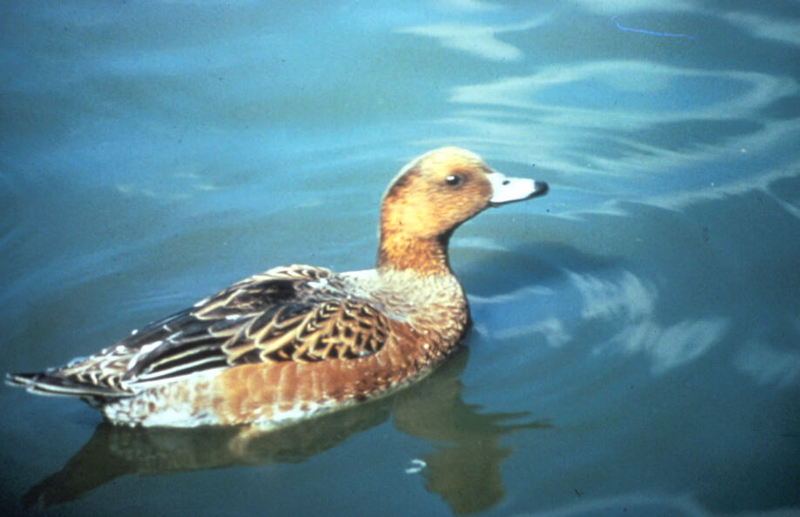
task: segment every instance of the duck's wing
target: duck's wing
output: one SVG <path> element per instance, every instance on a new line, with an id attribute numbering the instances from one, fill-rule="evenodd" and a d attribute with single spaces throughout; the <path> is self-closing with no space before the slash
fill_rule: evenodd
<path id="1" fill-rule="evenodd" d="M 94 356 L 75 361 L 63 368 L 38 374 L 14 374 L 8 378 L 12 383 L 24 385 L 32 392 L 101 398 L 130 395 L 153 383 L 169 382 L 188 375 L 248 363 L 290 361 L 348 360 L 373 354 L 383 347 L 389 335 L 389 320 L 365 300 L 347 295 L 336 284 L 335 275 L 325 269 L 302 266 L 292 266 L 268 271 L 241 281 L 190 308 L 148 325 Z"/>

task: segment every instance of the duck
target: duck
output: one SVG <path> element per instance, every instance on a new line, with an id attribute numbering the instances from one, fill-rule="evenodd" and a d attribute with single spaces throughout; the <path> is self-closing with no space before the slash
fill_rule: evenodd
<path id="1" fill-rule="evenodd" d="M 148 427 L 247 426 L 268 430 L 388 395 L 425 377 L 459 348 L 471 323 L 467 297 L 448 260 L 448 243 L 457 227 L 486 209 L 542 196 L 550 190 L 546 182 L 507 176 L 489 167 L 479 155 L 459 147 L 444 147 L 424 153 L 404 166 L 390 183 L 381 200 L 377 259 L 373 269 L 336 273 L 326 268 L 298 264 L 273 268 L 240 281 L 176 313 L 141 328 L 99 352 L 41 372 L 7 374 L 6 382 L 35 394 L 77 397 L 100 411 L 111 424 Z"/>

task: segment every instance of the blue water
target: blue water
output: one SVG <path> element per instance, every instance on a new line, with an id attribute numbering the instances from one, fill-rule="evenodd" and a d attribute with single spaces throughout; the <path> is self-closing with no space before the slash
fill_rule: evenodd
<path id="1" fill-rule="evenodd" d="M 59 364 L 106 346 L 140 325 L 184 307 L 244 276 L 278 265 L 301 262 L 345 270 L 370 268 L 375 257 L 377 204 L 387 183 L 407 159 L 441 144 L 469 147 L 506 174 L 546 180 L 552 191 L 544 198 L 488 211 L 459 229 L 452 242 L 451 262 L 470 294 L 475 325 L 464 351 L 433 376 L 396 396 L 266 437 L 245 439 L 228 430 L 181 431 L 113 429 L 80 402 L 30 396 L 20 390 L 0 389 L 3 514 L 28 514 L 35 499 L 53 515 L 583 515 L 790 515 L 800 511 L 800 3 L 796 1 L 565 1 L 310 2 L 242 2 L 4 2 L 0 8 L 0 320 L 3 370 L 28 371 Z"/>

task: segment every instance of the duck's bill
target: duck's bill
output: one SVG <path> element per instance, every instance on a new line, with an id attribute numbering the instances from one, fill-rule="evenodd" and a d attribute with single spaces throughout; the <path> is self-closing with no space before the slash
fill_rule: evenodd
<path id="1" fill-rule="evenodd" d="M 487 175 L 493 190 L 493 194 L 489 201 L 490 206 L 496 206 L 512 202 L 521 201 L 544 195 L 548 192 L 549 188 L 547 183 L 527 178 L 519 178 L 509 177 L 497 172 L 492 172 Z"/>

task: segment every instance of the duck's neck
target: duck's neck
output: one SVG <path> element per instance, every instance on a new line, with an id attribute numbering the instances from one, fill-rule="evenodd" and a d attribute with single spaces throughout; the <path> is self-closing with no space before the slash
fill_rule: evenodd
<path id="1" fill-rule="evenodd" d="M 398 231 L 382 228 L 377 261 L 377 267 L 379 271 L 412 271 L 424 276 L 437 275 L 448 275 L 452 274 L 449 264 L 448 255 L 448 245 L 451 232 L 433 237 L 412 237 Z"/>

